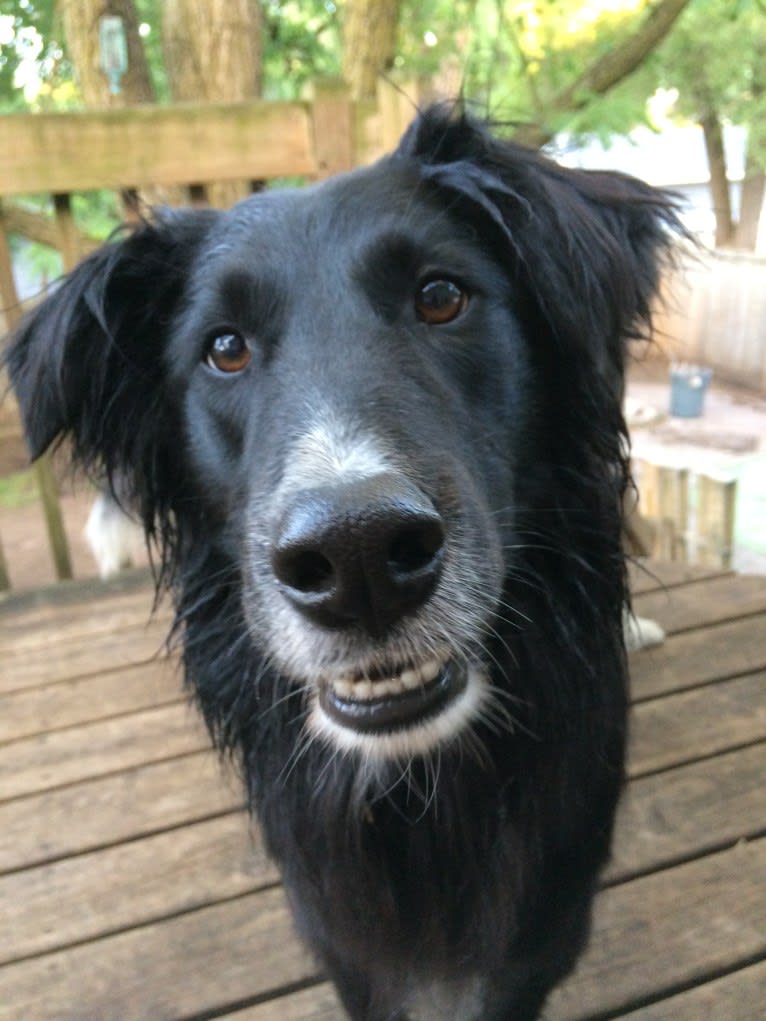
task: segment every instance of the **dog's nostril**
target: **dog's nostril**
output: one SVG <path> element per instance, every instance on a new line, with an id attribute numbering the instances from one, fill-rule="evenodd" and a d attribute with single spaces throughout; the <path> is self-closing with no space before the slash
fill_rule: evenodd
<path id="1" fill-rule="evenodd" d="M 394 578 L 408 576 L 432 567 L 441 553 L 444 539 L 444 532 L 441 523 L 435 520 L 403 529 L 394 536 L 389 549 L 387 563 L 388 569 Z"/>
<path id="2" fill-rule="evenodd" d="M 297 557 L 293 566 L 293 576 L 292 587 L 304 592 L 326 592 L 332 588 L 334 581 L 334 570 L 330 561 L 323 554 L 316 552 L 304 552 Z"/>
<path id="3" fill-rule="evenodd" d="M 311 550 L 298 551 L 281 551 L 274 559 L 275 572 L 280 581 L 292 589 L 305 594 L 330 592 L 335 582 L 333 566 L 329 559 L 320 552 Z"/>

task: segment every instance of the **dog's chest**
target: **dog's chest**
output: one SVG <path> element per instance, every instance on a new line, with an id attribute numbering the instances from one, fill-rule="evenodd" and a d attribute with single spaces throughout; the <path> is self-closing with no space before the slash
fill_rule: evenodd
<path id="1" fill-rule="evenodd" d="M 484 983 L 480 978 L 476 977 L 447 982 L 428 984 L 410 996 L 406 1004 L 407 1017 L 412 1021 L 478 1021 L 482 1007 Z"/>

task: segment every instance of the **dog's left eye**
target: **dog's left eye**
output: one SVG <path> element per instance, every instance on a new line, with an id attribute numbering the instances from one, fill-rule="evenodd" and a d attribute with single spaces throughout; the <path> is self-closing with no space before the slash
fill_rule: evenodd
<path id="1" fill-rule="evenodd" d="M 415 310 L 419 319 L 431 325 L 439 325 L 449 323 L 464 311 L 468 303 L 468 295 L 465 290 L 453 281 L 445 279 L 435 279 L 426 283 L 420 288 L 415 297 Z"/>
<path id="2" fill-rule="evenodd" d="M 245 340 L 237 333 L 226 333 L 213 338 L 208 346 L 206 356 L 206 365 L 222 373 L 231 374 L 243 371 L 249 363 L 251 355 Z"/>

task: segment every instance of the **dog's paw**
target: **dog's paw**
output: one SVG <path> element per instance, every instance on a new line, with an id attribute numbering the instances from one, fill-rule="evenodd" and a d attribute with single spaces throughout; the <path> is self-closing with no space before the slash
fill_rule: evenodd
<path id="1" fill-rule="evenodd" d="M 626 611 L 623 616 L 623 625 L 626 649 L 631 652 L 663 643 L 666 637 L 664 630 L 657 622 L 651 619 L 636 616 Z"/>

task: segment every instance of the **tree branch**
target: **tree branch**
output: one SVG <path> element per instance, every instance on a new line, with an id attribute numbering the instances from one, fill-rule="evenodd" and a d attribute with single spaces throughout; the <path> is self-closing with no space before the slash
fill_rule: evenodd
<path id="1" fill-rule="evenodd" d="M 575 113 L 586 105 L 592 95 L 604 94 L 634 72 L 648 55 L 667 35 L 677 19 L 691 0 L 660 0 L 651 9 L 643 24 L 620 44 L 590 65 L 575 81 L 557 93 L 547 105 L 548 119 L 553 114 Z M 526 144 L 539 147 L 549 141 L 553 133 L 548 126 L 540 124 L 522 125 L 514 137 Z"/>

